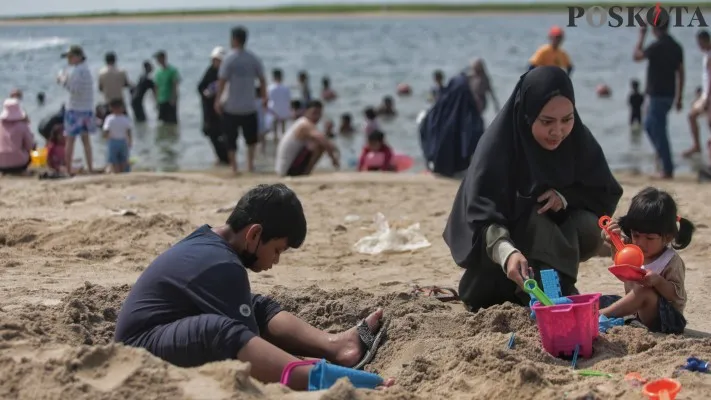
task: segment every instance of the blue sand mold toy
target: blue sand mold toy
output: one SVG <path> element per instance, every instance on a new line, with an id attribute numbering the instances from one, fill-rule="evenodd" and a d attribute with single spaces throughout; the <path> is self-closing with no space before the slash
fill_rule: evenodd
<path id="1" fill-rule="evenodd" d="M 316 363 L 309 373 L 309 391 L 323 390 L 329 388 L 335 384 L 337 380 L 343 377 L 347 377 L 355 388 L 375 389 L 384 382 L 383 378 L 376 374 L 327 363 L 326 360 L 322 359 Z"/>
<path id="2" fill-rule="evenodd" d="M 608 318 L 603 315 L 599 315 L 599 327 L 598 329 L 600 333 L 606 333 L 610 329 L 615 326 L 624 326 L 624 318 Z"/>
<path id="3" fill-rule="evenodd" d="M 684 368 L 690 371 L 694 372 L 698 372 L 705 373 L 709 372 L 709 362 L 700 359 L 695 357 L 690 357 L 687 359 L 687 363 Z"/>
<path id="4" fill-rule="evenodd" d="M 555 305 L 566 304 L 572 303 L 572 301 L 566 297 L 563 297 L 557 272 L 553 269 L 547 269 L 540 272 L 544 293 L 548 296 Z M 529 307 L 532 307 L 537 300 L 532 294 L 531 299 L 529 303 Z M 534 310 L 530 315 L 532 319 L 536 318 Z"/>

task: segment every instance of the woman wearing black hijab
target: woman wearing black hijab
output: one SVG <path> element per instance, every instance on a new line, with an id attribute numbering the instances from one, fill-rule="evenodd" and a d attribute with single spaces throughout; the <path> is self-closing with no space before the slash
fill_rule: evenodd
<path id="1" fill-rule="evenodd" d="M 216 155 L 218 164 L 228 165 L 227 149 L 224 142 L 221 119 L 214 108 L 214 98 L 216 94 L 215 83 L 218 79 L 218 70 L 225 53 L 224 49 L 218 46 L 211 52 L 211 64 L 207 69 L 198 85 L 197 89 L 201 99 L 203 114 L 203 132 L 210 140 Z"/>
<path id="2" fill-rule="evenodd" d="M 596 254 L 601 242 L 598 217 L 613 214 L 623 190 L 612 175 L 600 146 L 579 117 L 576 110 L 572 84 L 566 72 L 558 67 L 538 67 L 523 75 L 510 98 L 483 135 L 475 151 L 472 161 L 455 199 L 443 236 L 457 265 L 467 269 L 459 284 L 460 297 L 472 311 L 509 301 L 526 305 L 530 299 L 520 288 L 527 277 L 539 277 L 539 270 L 552 268 L 558 271 L 563 295 L 577 294 L 576 283 L 579 263 Z"/>

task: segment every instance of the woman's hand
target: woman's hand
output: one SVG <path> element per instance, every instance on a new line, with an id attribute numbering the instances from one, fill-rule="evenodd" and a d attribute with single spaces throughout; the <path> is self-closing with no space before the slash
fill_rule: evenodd
<path id="1" fill-rule="evenodd" d="M 550 210 L 557 212 L 563 209 L 563 201 L 554 189 L 549 189 L 540 196 L 538 197 L 537 201 L 540 203 L 545 203 L 538 209 L 538 214 L 542 214 Z"/>
<path id="2" fill-rule="evenodd" d="M 506 262 L 506 270 L 507 278 L 515 282 L 518 286 L 522 287 L 525 280 L 532 276 L 528 263 L 526 259 L 520 251 L 516 251 L 509 256 Z"/>
<path id="3" fill-rule="evenodd" d="M 604 238 L 605 241 L 612 246 L 613 246 L 613 244 L 607 231 L 609 231 L 619 236 L 621 236 L 621 229 L 617 223 L 618 222 L 611 221 L 607 226 L 607 230 L 603 230 Z"/>

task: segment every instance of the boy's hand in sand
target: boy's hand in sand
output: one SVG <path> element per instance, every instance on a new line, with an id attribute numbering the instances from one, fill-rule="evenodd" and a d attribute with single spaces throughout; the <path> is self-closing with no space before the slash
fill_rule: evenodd
<path id="1" fill-rule="evenodd" d="M 506 263 L 506 271 L 508 279 L 514 281 L 519 287 L 523 287 L 523 282 L 531 276 L 530 271 L 527 260 L 521 252 L 517 251 L 509 256 Z"/>

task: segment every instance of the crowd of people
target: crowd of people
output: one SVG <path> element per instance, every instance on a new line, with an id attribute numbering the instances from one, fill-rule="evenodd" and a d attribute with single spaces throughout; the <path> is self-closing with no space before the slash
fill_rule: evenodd
<path id="1" fill-rule="evenodd" d="M 580 263 L 599 253 L 600 247 L 612 239 L 597 226 L 599 217 L 614 214 L 624 191 L 611 172 L 600 145 L 578 115 L 573 85 L 566 71 L 558 67 L 544 66 L 534 68 L 522 76 L 506 103 L 482 137 L 452 205 L 443 236 L 455 263 L 466 270 L 459 283 L 459 298 L 471 312 L 507 302 L 527 307 L 531 299 L 523 289 L 525 279 L 541 280 L 540 271 L 552 269 L 558 273 L 563 296 L 579 294 L 576 285 Z M 306 216 L 297 195 L 283 184 L 260 185 L 248 191 L 239 201 L 223 226 L 203 225 L 154 260 L 132 288 L 118 316 L 115 341 L 142 348 L 177 366 L 193 367 L 221 360 L 237 359 L 251 363 L 250 375 L 263 382 L 279 382 L 286 367 L 304 357 L 324 358 L 337 365 L 356 368 L 367 362 L 387 326 L 382 309 L 375 310 L 351 329 L 337 334 L 325 333 L 283 310 L 274 299 L 251 292 L 247 270 L 257 273 L 267 271 L 280 262 L 285 250 L 302 246 L 307 232 Z M 695 224 L 680 216 L 675 200 L 665 191 L 650 187 L 636 194 L 625 214 L 609 228 L 643 251 L 643 276 L 624 282 L 624 296 L 607 295 L 600 299 L 600 320 L 621 319 L 659 333 L 674 334 L 684 333 L 687 298 L 684 281 L 685 265 L 677 251 L 690 245 Z M 302 364 L 293 370 L 288 386 L 298 390 L 306 390 L 313 365 Z M 294 131 L 305 137 L 311 132 L 306 126 Z M 307 112 L 319 112 L 313 106 Z"/>

